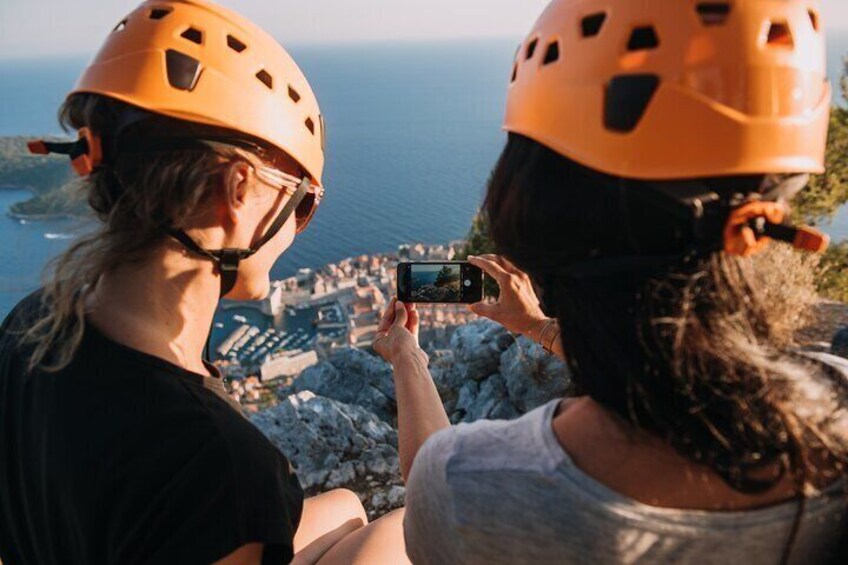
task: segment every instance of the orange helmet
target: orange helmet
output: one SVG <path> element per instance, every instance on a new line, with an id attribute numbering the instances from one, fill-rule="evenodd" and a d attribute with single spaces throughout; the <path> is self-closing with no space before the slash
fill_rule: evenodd
<path id="1" fill-rule="evenodd" d="M 234 131 L 233 139 L 217 141 L 239 146 L 239 141 L 259 140 L 282 151 L 296 161 L 305 172 L 304 178 L 300 179 L 272 169 L 257 171 L 269 183 L 286 190 L 290 199 L 261 238 L 248 249 L 205 250 L 182 230 L 170 229 L 169 234 L 194 253 L 217 263 L 221 281 L 221 296 L 228 294 L 235 286 L 240 262 L 252 256 L 278 233 L 293 214 L 297 217 L 302 203 L 306 205 L 296 231 L 304 230 L 323 195 L 322 178 L 324 163 L 325 130 L 317 100 L 306 78 L 286 51 L 262 29 L 235 13 L 205 0 L 148 0 L 118 23 L 93 61 L 83 73 L 72 93 L 92 93 L 116 99 L 152 113 Z M 30 152 L 39 153 L 68 153 L 78 174 L 84 177 L 99 167 L 104 157 L 99 133 L 82 127 L 78 141 L 71 143 L 33 141 L 29 143 Z M 145 150 L 167 149 L 184 143 L 192 147 L 192 140 L 152 139 Z"/>
<path id="2" fill-rule="evenodd" d="M 615 176 L 646 180 L 661 180 L 772 173 L 822 173 L 832 91 L 826 79 L 824 39 L 816 0 L 553 0 L 518 51 L 508 94 L 505 129 L 530 138 L 583 165 Z"/>
<path id="3" fill-rule="evenodd" d="M 114 98 L 152 112 L 179 119 L 228 129 L 260 139 L 290 156 L 309 174 L 313 183 L 321 186 L 324 163 L 324 124 L 315 94 L 298 66 L 278 42 L 256 25 L 234 12 L 205 0 L 148 0 L 118 23 L 95 58 L 81 76 L 72 93 L 94 93 Z"/>

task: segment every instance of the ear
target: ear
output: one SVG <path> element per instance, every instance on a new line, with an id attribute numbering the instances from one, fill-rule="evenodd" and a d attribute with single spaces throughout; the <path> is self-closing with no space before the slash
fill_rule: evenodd
<path id="1" fill-rule="evenodd" d="M 252 168 L 248 164 L 241 161 L 237 161 L 230 164 L 224 173 L 223 184 L 227 216 L 234 225 L 238 224 L 248 196 L 249 179 L 252 172 Z"/>

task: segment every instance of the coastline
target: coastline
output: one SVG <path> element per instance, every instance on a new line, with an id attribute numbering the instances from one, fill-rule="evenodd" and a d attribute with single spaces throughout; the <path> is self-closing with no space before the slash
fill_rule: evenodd
<path id="1" fill-rule="evenodd" d="M 16 220 L 21 220 L 29 222 L 44 221 L 67 219 L 74 219 L 83 218 L 84 216 L 66 213 L 44 214 L 25 214 L 15 213 L 11 211 L 6 212 L 7 217 Z"/>
<path id="2" fill-rule="evenodd" d="M 70 212 L 38 213 L 24 213 L 14 212 L 10 209 L 5 211 L 5 215 L 14 220 L 21 220 L 29 222 L 48 221 L 71 219 L 82 219 L 88 216 L 85 214 L 77 214 Z M 0 184 L 0 191 L 9 192 L 16 191 L 29 193 L 29 197 L 21 202 L 26 202 L 37 197 L 41 194 L 37 189 L 31 186 L 16 184 Z"/>

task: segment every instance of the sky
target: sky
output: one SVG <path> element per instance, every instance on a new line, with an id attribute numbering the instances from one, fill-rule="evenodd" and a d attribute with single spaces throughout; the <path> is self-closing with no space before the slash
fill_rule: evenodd
<path id="1" fill-rule="evenodd" d="M 344 43 L 348 42 L 507 37 L 519 38 L 527 32 L 549 0 L 218 0 L 223 4 L 245 15 L 260 24 L 284 44 Z M 121 18 L 138 4 L 139 0 L 0 0 L 0 58 L 21 58 L 89 54 L 96 50 L 105 35 Z M 830 29 L 848 29 L 848 0 L 822 0 L 824 20 Z"/>

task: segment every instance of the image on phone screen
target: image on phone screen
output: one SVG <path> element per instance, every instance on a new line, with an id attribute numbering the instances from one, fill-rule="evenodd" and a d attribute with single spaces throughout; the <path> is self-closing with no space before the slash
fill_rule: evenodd
<path id="1" fill-rule="evenodd" d="M 411 262 L 398 265 L 398 282 L 399 298 L 403 301 L 419 303 L 473 303 L 482 299 L 482 271 L 466 262 Z"/>
<path id="2" fill-rule="evenodd" d="M 411 286 L 412 300 L 416 302 L 458 302 L 461 297 L 461 270 L 459 264 L 444 264 L 440 265 L 414 264 L 411 269 Z"/>

